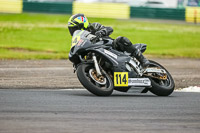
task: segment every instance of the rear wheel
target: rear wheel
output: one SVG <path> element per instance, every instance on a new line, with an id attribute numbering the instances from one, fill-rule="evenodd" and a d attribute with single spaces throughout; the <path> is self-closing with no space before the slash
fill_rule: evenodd
<path id="1" fill-rule="evenodd" d="M 155 78 L 150 78 L 152 86 L 153 87 L 149 89 L 152 93 L 158 96 L 168 96 L 174 91 L 175 85 L 174 81 L 171 75 L 163 66 L 158 63 L 154 61 L 150 61 L 150 63 L 149 67 L 155 67 L 160 68 L 165 70 L 167 75 L 167 79 L 163 80 Z"/>
<path id="2" fill-rule="evenodd" d="M 89 91 L 94 94 L 98 96 L 108 96 L 112 94 L 113 90 L 113 83 L 111 79 L 106 72 L 102 71 L 101 70 L 102 74 L 101 76 L 97 76 L 97 74 L 94 68 L 93 64 L 80 64 L 77 69 L 77 76 L 82 85 Z"/>

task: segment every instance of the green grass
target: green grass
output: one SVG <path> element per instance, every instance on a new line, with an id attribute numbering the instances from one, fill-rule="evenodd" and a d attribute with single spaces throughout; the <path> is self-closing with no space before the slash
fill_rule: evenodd
<path id="1" fill-rule="evenodd" d="M 64 59 L 68 57 L 68 53 L 70 49 L 71 41 L 71 37 L 68 32 L 67 25 L 68 18 L 71 16 L 67 15 L 45 14 L 30 14 L 25 13 L 21 14 L 0 14 L 0 59 Z M 148 44 L 147 50 L 145 54 L 151 55 L 159 57 L 179 57 L 200 58 L 200 25 L 178 24 L 170 24 L 150 22 L 140 22 L 132 20 L 120 20 L 112 19 L 92 18 L 88 18 L 90 22 L 99 22 L 106 26 L 111 26 L 115 29 L 111 37 L 115 38 L 118 36 L 125 36 L 129 38 L 133 43 L 144 43 Z"/>

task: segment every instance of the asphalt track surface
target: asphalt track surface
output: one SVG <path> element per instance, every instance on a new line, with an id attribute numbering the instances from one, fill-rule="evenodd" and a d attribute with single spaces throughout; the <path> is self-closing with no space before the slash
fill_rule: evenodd
<path id="1" fill-rule="evenodd" d="M 0 133 L 84 133 L 103 133 L 107 132 L 111 133 L 142 132 L 153 132 L 163 133 L 174 132 L 180 133 L 193 132 L 200 132 L 200 93 L 194 93 L 174 92 L 170 97 L 158 97 L 150 93 L 145 94 L 129 93 L 123 93 L 115 92 L 109 97 L 98 97 L 91 94 L 83 88 L 77 79 L 75 74 L 73 73 L 72 64 L 67 60 L 0 60 Z M 166 67 L 175 79 L 176 87 L 200 86 L 200 60 L 182 59 L 153 59 Z"/>
<path id="2" fill-rule="evenodd" d="M 134 94 L 113 92 L 115 93 L 109 97 L 97 97 L 84 90 L 78 90 L 74 89 L 70 90 L 42 90 L 34 89 L 36 90 L 0 89 L 0 133 L 107 133 L 145 133 L 156 133 L 199 133 L 200 129 L 200 93 L 194 93 L 174 92 L 170 97 L 157 97 L 150 93 L 144 94 Z"/>

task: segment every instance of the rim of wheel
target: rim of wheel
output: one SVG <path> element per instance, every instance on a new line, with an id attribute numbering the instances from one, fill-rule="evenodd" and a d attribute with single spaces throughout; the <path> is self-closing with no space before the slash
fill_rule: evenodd
<path id="1" fill-rule="evenodd" d="M 103 78 L 104 76 L 104 81 L 102 83 L 96 82 L 96 81 L 92 75 L 91 77 L 91 74 L 92 70 L 90 69 L 95 69 L 89 66 L 86 66 L 85 70 L 84 71 L 85 75 L 91 83 L 98 87 L 99 89 L 104 90 L 109 90 L 113 88 L 110 88 L 111 84 L 110 82 L 111 78 L 110 81 L 108 78 L 110 77 L 107 77 L 108 75 L 102 72 Z"/>
<path id="2" fill-rule="evenodd" d="M 90 69 L 89 72 L 91 78 L 96 82 L 101 85 L 105 85 L 107 80 L 106 79 L 103 75 L 98 76 L 97 73 L 94 69 Z"/>
<path id="3" fill-rule="evenodd" d="M 167 71 L 167 78 L 168 79 L 164 80 L 153 78 L 151 78 L 155 83 L 161 86 L 163 86 L 167 87 L 171 85 L 170 75 L 169 77 L 168 73 Z M 152 63 L 152 65 L 151 63 L 149 67 L 157 67 L 163 69 L 165 69 L 160 66 L 156 64 Z"/>

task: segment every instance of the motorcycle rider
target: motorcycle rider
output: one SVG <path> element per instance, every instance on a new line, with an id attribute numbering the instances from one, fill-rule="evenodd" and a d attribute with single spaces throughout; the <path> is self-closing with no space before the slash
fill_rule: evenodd
<path id="1" fill-rule="evenodd" d="M 99 23 L 89 23 L 85 15 L 83 14 L 76 14 L 72 16 L 71 16 L 69 20 L 68 21 L 68 28 L 71 35 L 72 37 L 73 35 L 73 33 L 77 30 L 86 30 L 90 32 L 91 32 L 91 34 L 101 37 L 108 37 L 113 31 L 112 27 L 106 27 L 102 25 Z M 113 48 L 119 51 L 125 52 L 123 51 L 125 51 L 131 54 L 131 56 L 134 56 L 141 64 L 143 68 L 147 67 L 150 63 L 142 54 L 140 50 L 136 47 L 131 42 L 128 38 L 119 36 L 113 42 Z"/>

